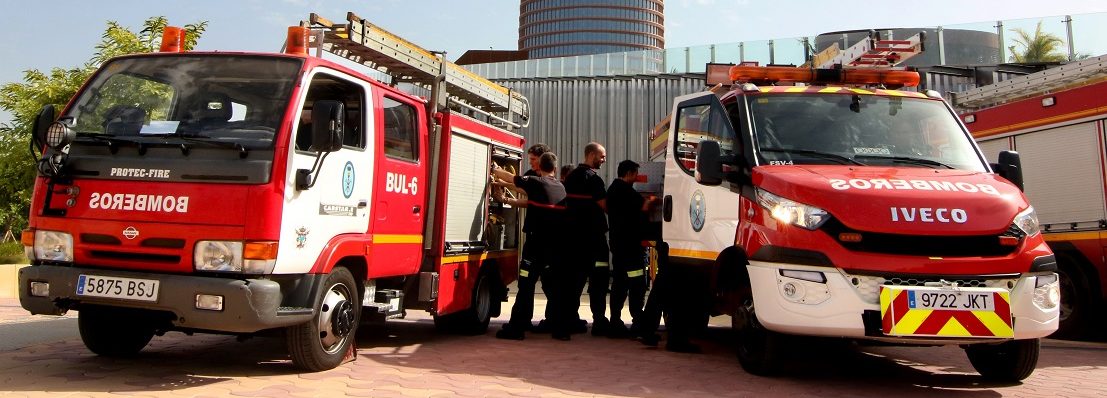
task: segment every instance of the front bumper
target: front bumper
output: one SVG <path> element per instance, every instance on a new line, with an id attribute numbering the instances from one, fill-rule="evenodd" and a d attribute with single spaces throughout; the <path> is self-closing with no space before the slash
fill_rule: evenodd
<path id="1" fill-rule="evenodd" d="M 309 308 L 286 309 L 281 307 L 283 296 L 280 283 L 265 279 L 238 279 L 94 269 L 63 266 L 37 265 L 22 268 L 19 273 L 19 296 L 22 307 L 34 314 L 60 315 L 84 303 L 109 306 L 126 307 L 168 312 L 174 315 L 172 325 L 176 328 L 238 333 L 249 333 L 267 329 L 291 326 L 310 321 L 314 314 Z M 160 285 L 157 302 L 150 302 L 108 298 L 80 296 L 76 295 L 78 278 L 80 274 L 128 278 L 158 280 Z M 202 310 L 196 308 L 195 298 L 198 293 L 224 296 L 224 306 L 222 311 Z M 50 283 L 50 291 L 47 297 L 32 296 L 29 291 L 31 281 Z"/>
<path id="2" fill-rule="evenodd" d="M 879 286 L 883 278 L 849 275 L 837 268 L 805 266 L 792 264 L 751 261 L 748 269 L 751 281 L 757 318 L 767 329 L 783 333 L 800 335 L 855 338 L 903 343 L 934 344 L 961 344 L 966 342 L 995 341 L 995 338 L 901 337 L 884 335 L 880 330 Z M 1058 328 L 1059 306 L 1048 309 L 1039 308 L 1034 302 L 1036 275 L 1022 275 L 984 281 L 987 287 L 1008 289 L 1013 323 L 1014 339 L 1030 339 L 1048 336 Z M 820 272 L 825 276 L 825 283 L 812 282 L 781 276 L 781 269 Z M 785 282 L 793 282 L 792 286 L 802 291 L 803 299 L 786 298 L 783 286 Z"/>

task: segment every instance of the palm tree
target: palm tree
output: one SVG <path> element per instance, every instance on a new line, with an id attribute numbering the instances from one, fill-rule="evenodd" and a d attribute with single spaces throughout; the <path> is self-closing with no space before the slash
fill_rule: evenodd
<path id="1" fill-rule="evenodd" d="M 1012 40 L 1016 44 L 1008 47 L 1011 53 L 1010 61 L 1019 63 L 1040 62 L 1062 62 L 1067 60 L 1067 56 L 1060 51 L 1060 47 L 1065 43 L 1061 38 L 1054 34 L 1042 31 L 1042 21 L 1039 21 L 1033 35 L 1020 28 L 1010 29 L 1018 36 Z M 1022 48 L 1017 51 L 1016 47 Z"/>

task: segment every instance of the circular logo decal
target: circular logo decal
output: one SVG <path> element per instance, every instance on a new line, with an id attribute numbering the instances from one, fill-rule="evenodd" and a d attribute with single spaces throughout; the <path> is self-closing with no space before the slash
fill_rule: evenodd
<path id="1" fill-rule="evenodd" d="M 343 193 L 345 198 L 350 198 L 353 192 L 355 180 L 355 174 L 354 167 L 350 161 L 347 161 L 344 167 L 342 179 L 342 187 Z"/>
<path id="2" fill-rule="evenodd" d="M 690 200 L 689 209 L 689 213 L 691 225 L 694 231 L 698 232 L 701 231 L 704 225 L 706 217 L 706 204 L 704 196 L 701 191 L 697 190 L 693 194 Z"/>

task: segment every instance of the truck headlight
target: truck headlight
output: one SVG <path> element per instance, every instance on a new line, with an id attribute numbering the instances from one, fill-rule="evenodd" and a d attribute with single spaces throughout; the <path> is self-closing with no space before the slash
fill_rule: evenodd
<path id="1" fill-rule="evenodd" d="M 1028 236 L 1032 236 L 1040 232 L 1040 225 L 1034 209 L 1032 206 L 1017 215 L 1014 219 L 1013 224 Z"/>
<path id="2" fill-rule="evenodd" d="M 830 218 L 829 213 L 822 209 L 794 201 L 768 192 L 762 189 L 758 188 L 756 192 L 757 200 L 760 205 L 769 211 L 773 218 L 783 223 L 795 225 L 810 230 L 816 230 Z"/>
<path id="3" fill-rule="evenodd" d="M 33 254 L 35 260 L 61 262 L 73 262 L 73 239 L 71 234 L 63 232 L 54 231 L 36 230 L 34 234 Z"/>
<path id="4" fill-rule="evenodd" d="M 243 242 L 239 241 L 198 241 L 194 248 L 194 268 L 198 271 L 227 272 L 242 272 L 243 268 Z"/>
<path id="5" fill-rule="evenodd" d="M 235 272 L 247 274 L 269 274 L 274 270 L 278 246 L 277 242 L 266 241 L 262 242 L 220 241 L 198 241 L 194 249 L 194 269 L 198 271 L 223 272 Z"/>

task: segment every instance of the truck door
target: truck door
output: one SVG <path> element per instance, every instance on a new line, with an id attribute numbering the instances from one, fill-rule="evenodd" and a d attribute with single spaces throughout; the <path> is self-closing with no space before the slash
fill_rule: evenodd
<path id="1" fill-rule="evenodd" d="M 675 101 L 666 158 L 664 186 L 664 214 L 662 228 L 662 237 L 669 247 L 669 260 L 674 263 L 690 262 L 701 264 L 714 261 L 722 250 L 733 245 L 738 223 L 739 197 L 736 189 L 732 189 L 730 183 L 725 181 L 717 185 L 707 185 L 697 182 L 695 175 L 697 149 L 701 141 L 712 140 L 720 143 L 721 155 L 733 157 L 736 148 L 740 145 L 726 111 L 715 95 L 711 91 L 679 97 Z"/>
<path id="2" fill-rule="evenodd" d="M 373 243 L 369 253 L 372 263 L 370 276 L 384 276 L 414 274 L 418 269 L 422 255 L 424 205 L 428 184 L 425 180 L 426 173 L 425 142 L 427 131 L 420 105 L 400 96 L 391 96 L 386 93 L 380 96 L 378 111 L 376 156 L 377 160 L 376 191 L 373 225 Z"/>

